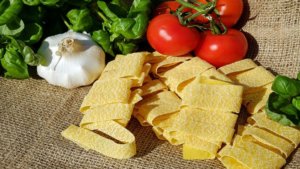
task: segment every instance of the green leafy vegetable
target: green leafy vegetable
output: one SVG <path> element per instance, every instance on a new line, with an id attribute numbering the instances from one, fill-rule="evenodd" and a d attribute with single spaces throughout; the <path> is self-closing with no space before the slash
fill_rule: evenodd
<path id="1" fill-rule="evenodd" d="M 94 31 L 92 35 L 93 40 L 95 41 L 102 46 L 103 50 L 107 52 L 108 53 L 113 56 L 115 55 L 113 51 L 112 43 L 110 41 L 110 37 L 109 33 L 103 30 L 97 30 L 99 31 Z"/>
<path id="2" fill-rule="evenodd" d="M 24 79 L 29 77 L 28 68 L 27 70 L 27 65 L 24 61 L 22 57 L 15 47 L 11 46 L 13 45 L 9 45 L 6 47 L 6 51 L 2 59 L 1 58 L 1 63 L 3 67 L 6 71 L 4 75 L 5 77 L 9 78 Z"/>
<path id="3" fill-rule="evenodd" d="M 295 108 L 299 111 L 300 111 L 300 96 L 296 96 L 298 97 L 293 98 L 292 103 Z"/>
<path id="4" fill-rule="evenodd" d="M 278 94 L 279 94 L 283 96 L 295 96 L 300 95 L 300 85 L 299 81 L 292 79 L 289 78 L 285 76 L 277 76 L 274 81 L 272 85 L 272 90 Z"/>
<path id="5" fill-rule="evenodd" d="M 42 28 L 39 24 L 35 23 L 30 23 L 32 24 L 28 24 L 25 26 L 25 30 L 22 33 L 20 37 L 20 39 L 22 39 L 25 43 L 29 44 L 33 44 L 38 42 L 42 37 L 43 33 L 43 29 Z"/>
<path id="6" fill-rule="evenodd" d="M 15 36 L 15 37 L 19 36 L 24 29 L 25 27 L 24 23 L 20 18 L 16 18 L 16 19 L 6 24 L 0 26 L 0 34 L 3 35 Z"/>
<path id="7" fill-rule="evenodd" d="M 117 45 L 120 51 L 123 51 L 123 54 L 127 54 L 131 53 L 131 52 L 136 50 L 137 49 L 137 45 L 135 43 L 121 42 L 117 42 Z"/>
<path id="8" fill-rule="evenodd" d="M 17 18 L 22 8 L 23 4 L 21 0 L 2 0 L 2 2 L 0 2 L 0 25 L 3 25 L 15 20 L 15 18 Z"/>
<path id="9" fill-rule="evenodd" d="M 67 17 L 69 20 L 71 24 L 68 24 L 68 22 L 65 22 L 69 29 L 76 31 L 82 32 L 83 31 L 90 31 L 90 30 L 93 25 L 93 19 L 91 16 L 90 11 L 86 8 L 82 9 L 73 9 L 67 13 Z"/>
<path id="10" fill-rule="evenodd" d="M 300 126 L 300 80 L 298 79 L 294 79 L 284 76 L 280 76 L 280 75 L 275 78 L 275 79 L 272 85 L 272 90 L 275 91 L 271 93 L 268 99 L 266 106 L 266 113 L 269 118 L 280 123 L 280 124 L 288 126 Z M 299 75 L 300 71 L 298 74 Z"/>
<path id="11" fill-rule="evenodd" d="M 102 1 L 98 1 L 97 4 L 100 10 L 96 13 L 103 19 L 102 27 L 102 31 L 107 32 L 100 34 L 101 31 L 99 30 L 95 33 L 93 33 L 93 38 L 98 44 L 102 46 L 106 53 L 108 53 L 113 56 L 117 53 L 127 54 L 136 51 L 138 48 L 137 44 L 143 37 L 145 33 L 149 19 L 149 16 L 151 4 L 151 0 L 134 0 L 129 8 L 124 1 L 118 0 L 114 0 L 109 3 Z M 105 40 L 109 40 L 109 42 L 101 42 Z M 125 16 L 124 11 L 127 11 Z M 101 34 L 101 38 L 99 37 Z"/>

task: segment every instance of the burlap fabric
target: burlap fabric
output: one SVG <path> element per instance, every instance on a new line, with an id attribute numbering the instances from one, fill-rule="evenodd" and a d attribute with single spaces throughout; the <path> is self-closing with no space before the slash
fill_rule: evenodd
<path id="1" fill-rule="evenodd" d="M 71 124 L 79 124 L 82 117 L 78 110 L 83 98 L 87 93 L 90 87 L 85 87 L 73 90 L 69 90 L 49 85 L 42 79 L 14 80 L 0 79 L 0 168 L 47 168 L 51 169 L 56 168 L 189 168 L 224 168 L 218 160 L 196 161 L 190 161 L 182 160 L 181 148 L 177 146 L 173 146 L 164 141 L 158 140 L 149 127 L 141 127 L 135 119 L 132 119 L 128 127 L 136 137 L 138 153 L 134 158 L 127 160 L 116 160 L 102 155 L 92 151 L 86 151 L 61 136 L 59 133 Z M 252 12 L 244 17 L 249 19 L 248 23 L 241 22 L 239 24 L 247 34 L 250 44 L 250 50 L 248 56 L 253 58 L 261 64 L 276 73 L 293 76 L 300 70 L 300 4 L 299 0 L 249 0 L 248 5 L 245 7 Z M 296 150 L 289 159 L 285 168 L 300 168 L 300 150 Z"/>

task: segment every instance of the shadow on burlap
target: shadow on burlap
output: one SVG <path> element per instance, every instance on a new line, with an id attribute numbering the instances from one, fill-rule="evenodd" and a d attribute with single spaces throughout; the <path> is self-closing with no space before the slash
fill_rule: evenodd
<path id="1" fill-rule="evenodd" d="M 150 127 L 141 127 L 135 119 L 132 119 L 128 127 L 136 137 L 138 153 L 134 158 L 127 160 L 117 160 L 106 157 L 93 151 L 86 151 L 69 141 L 61 137 L 60 132 L 72 124 L 78 125 L 82 117 L 78 110 L 83 98 L 87 93 L 90 87 L 85 87 L 72 90 L 68 90 L 47 84 L 44 80 L 32 79 L 19 81 L 15 80 L 0 79 L 0 168 L 91 168 L 206 168 L 224 168 L 218 160 L 194 161 L 187 161 L 182 159 L 181 150 L 180 146 L 173 146 L 164 141 L 158 140 L 152 131 Z M 248 57 L 250 57 L 276 74 L 282 74 L 295 77 L 300 68 L 300 2 L 296 0 L 249 0 L 247 8 L 252 12 L 245 14 L 245 18 L 250 18 L 247 23 L 239 22 L 250 43 Z M 300 150 L 296 150 L 290 158 L 285 168 L 300 168 Z"/>

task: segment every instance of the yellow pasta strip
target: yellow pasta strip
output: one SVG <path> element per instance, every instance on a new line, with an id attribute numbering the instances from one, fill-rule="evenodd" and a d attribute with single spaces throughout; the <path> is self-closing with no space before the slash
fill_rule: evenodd
<path id="1" fill-rule="evenodd" d="M 151 53 L 145 52 L 138 52 L 140 53 L 135 53 L 129 54 L 125 56 L 120 56 L 122 55 L 117 56 L 115 60 L 108 63 L 103 71 L 103 74 L 107 72 L 111 72 L 109 73 L 114 76 L 111 76 L 111 78 L 124 77 L 139 77 L 142 71 L 144 63 L 145 63 L 146 56 L 150 54 Z M 100 79 L 105 78 L 103 77 L 105 76 L 101 75 Z"/>
<path id="2" fill-rule="evenodd" d="M 278 123 L 267 118 L 265 112 L 262 112 L 251 116 L 248 120 L 251 123 L 255 123 L 252 125 L 262 128 L 266 129 L 288 140 L 293 144 L 294 148 L 295 148 L 299 145 L 300 141 L 300 131 L 294 128 L 288 126 L 284 126 Z"/>
<path id="3" fill-rule="evenodd" d="M 95 82 L 87 95 L 86 95 L 80 108 L 80 111 L 83 112 L 90 108 L 92 106 L 102 105 L 106 104 L 117 103 L 128 103 L 129 98 L 131 93 L 130 90 L 132 83 L 132 81 L 127 79 L 123 79 L 119 79 L 103 80 L 99 80 Z M 114 87 L 111 86 L 113 83 Z"/>
<path id="4" fill-rule="evenodd" d="M 233 146 L 227 145 L 219 152 L 220 157 L 220 161 L 228 168 L 241 168 L 262 169 L 280 169 L 285 163 L 286 162 L 284 158 L 277 154 L 254 143 L 250 142 L 244 141 L 239 137 L 238 136 L 235 138 L 235 142 Z"/>
<path id="5" fill-rule="evenodd" d="M 167 57 L 163 60 L 162 61 L 157 63 L 153 65 L 152 64 L 151 72 L 158 76 L 161 76 L 161 73 L 164 72 L 164 68 L 172 67 L 172 66 L 182 63 L 187 60 L 191 59 L 193 57 L 175 57 L 169 56 Z"/>
<path id="6" fill-rule="evenodd" d="M 275 77 L 273 77 L 275 76 L 263 67 L 262 66 L 258 66 L 253 69 L 250 70 L 236 75 L 229 75 L 228 77 L 232 80 L 238 84 L 242 85 L 248 88 L 249 87 L 253 88 L 254 87 L 261 87 L 266 85 L 272 83 Z"/>
<path id="7" fill-rule="evenodd" d="M 146 98 L 137 104 L 136 107 L 138 114 L 144 118 L 149 124 L 154 125 L 154 120 L 155 120 L 161 116 L 168 114 L 173 113 L 180 110 L 180 106 L 181 100 L 172 92 L 168 91 L 164 91 L 148 98 Z M 156 122 L 159 123 L 159 122 L 160 121 Z"/>
<path id="8" fill-rule="evenodd" d="M 119 127 L 117 123 L 112 125 L 117 129 L 114 130 L 119 130 L 120 135 L 117 137 L 122 139 L 122 143 L 117 143 L 112 140 L 105 137 L 103 137 L 89 130 L 72 125 L 70 126 L 61 133 L 63 137 L 74 142 L 87 150 L 91 149 L 96 151 L 107 156 L 119 159 L 126 159 L 131 157 L 135 155 L 136 153 L 135 137 L 127 130 L 121 126 L 120 126 Z"/>
<path id="9" fill-rule="evenodd" d="M 143 66 L 142 71 L 139 75 L 124 76 L 124 73 L 120 71 L 119 70 L 119 69 L 108 70 L 108 71 L 102 73 L 100 79 L 100 80 L 104 80 L 118 78 L 123 78 L 132 80 L 132 87 L 137 87 L 142 86 L 143 83 L 151 68 L 151 65 L 147 63 Z"/>
<path id="10" fill-rule="evenodd" d="M 221 147 L 221 142 L 217 143 L 217 144 L 209 142 L 194 136 L 191 135 L 186 137 L 185 142 L 183 145 L 183 159 L 191 160 L 196 159 L 213 159 L 216 157 L 218 149 Z"/>
<path id="11" fill-rule="evenodd" d="M 87 124 L 98 122 L 101 122 L 111 120 L 120 120 L 121 124 L 124 126 L 126 126 L 131 117 L 131 116 L 133 109 L 133 105 L 129 104 L 117 103 L 115 104 L 105 104 L 107 105 L 93 107 L 88 110 L 87 111 L 83 117 L 81 122 L 80 125 L 81 127 Z"/>
<path id="12" fill-rule="evenodd" d="M 169 87 L 171 91 L 173 91 L 177 93 L 179 92 L 178 88 L 180 84 L 195 77 L 199 75 L 205 71 L 213 67 L 213 66 L 202 60 L 197 57 L 195 57 L 188 61 L 186 61 L 172 69 L 169 70 L 163 73 L 162 74 L 161 76 L 166 79 L 166 84 Z"/>
<path id="13" fill-rule="evenodd" d="M 247 111 L 251 114 L 255 114 L 259 112 L 260 110 L 264 109 L 269 96 L 270 95 L 272 91 L 271 88 L 272 84 L 271 83 L 267 85 L 255 90 L 248 92 L 244 92 L 243 97 L 243 105 L 245 105 L 247 109 Z"/>
<path id="14" fill-rule="evenodd" d="M 143 91 L 142 94 L 142 96 L 144 96 L 155 93 L 160 91 L 168 89 L 166 88 L 168 87 L 159 80 L 152 80 L 142 86 L 140 89 Z"/>
<path id="15" fill-rule="evenodd" d="M 243 88 L 241 86 L 224 84 L 214 84 L 216 85 L 201 83 L 196 79 L 184 88 L 180 95 L 182 99 L 182 104 L 183 106 L 188 105 L 195 108 L 198 108 L 211 111 L 217 111 L 234 112 L 238 113 L 240 110 L 242 99 Z"/>
<path id="16" fill-rule="evenodd" d="M 177 119 L 180 120 L 188 122 L 203 123 L 209 123 L 213 125 L 215 125 L 215 127 L 229 127 L 234 128 L 236 121 L 238 117 L 237 115 L 229 112 L 216 112 L 199 109 L 188 107 L 181 109 L 177 116 Z"/>
<path id="17" fill-rule="evenodd" d="M 218 71 L 219 71 L 224 74 L 227 75 L 234 73 L 239 73 L 245 71 L 247 71 L 256 67 L 257 67 L 256 63 L 251 59 L 243 59 L 243 60 L 232 63 L 219 68 Z"/>
<path id="18" fill-rule="evenodd" d="M 174 124 L 172 127 L 175 131 L 179 131 L 193 135 L 198 136 L 198 137 L 206 140 L 211 142 L 216 141 L 228 143 L 230 143 L 231 140 L 234 133 L 234 129 L 230 127 L 224 126 L 220 127 L 216 127 L 215 125 L 208 123 L 204 123 L 194 122 L 196 121 L 189 122 L 181 120 L 178 121 L 180 122 L 174 122 Z"/>
<path id="19" fill-rule="evenodd" d="M 144 64 L 146 57 L 151 53 L 145 52 L 128 54 L 127 56 L 118 55 L 115 60 L 109 63 L 104 70 L 100 78 L 93 85 L 89 92 L 84 99 L 82 104 L 80 110 L 84 115 L 79 127 L 72 125 L 61 133 L 63 136 L 68 139 L 87 149 L 91 149 L 110 157 L 121 159 L 130 158 L 136 154 L 135 136 L 125 128 L 130 119 L 136 103 L 142 100 L 142 89 L 132 88 L 143 85 L 145 77 L 147 77 L 151 67 L 148 63 Z"/>
<path id="20" fill-rule="evenodd" d="M 214 68 L 210 68 L 212 69 L 209 69 L 202 73 L 201 76 L 208 77 L 210 79 L 220 80 L 225 82 L 229 82 L 232 83 L 232 80 L 222 73 L 221 73 Z"/>
<path id="21" fill-rule="evenodd" d="M 250 136 L 254 138 L 258 141 L 279 151 L 280 151 L 280 154 L 278 155 L 284 154 L 284 158 L 287 158 L 294 149 L 293 145 L 289 142 L 284 139 L 270 133 L 269 132 L 256 127 L 250 126 L 246 126 L 245 129 L 242 134 L 244 139 Z"/>

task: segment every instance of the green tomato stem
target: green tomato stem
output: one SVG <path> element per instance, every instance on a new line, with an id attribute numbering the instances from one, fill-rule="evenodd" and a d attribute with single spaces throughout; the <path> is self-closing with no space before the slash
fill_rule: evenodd
<path id="1" fill-rule="evenodd" d="M 212 3 L 203 4 L 202 6 L 200 5 L 201 6 L 196 6 L 190 3 L 183 0 L 175 0 L 183 6 L 186 7 L 196 10 L 199 14 L 205 14 L 210 13 L 208 12 L 215 8 L 216 4 L 216 0 L 213 0 Z"/>

